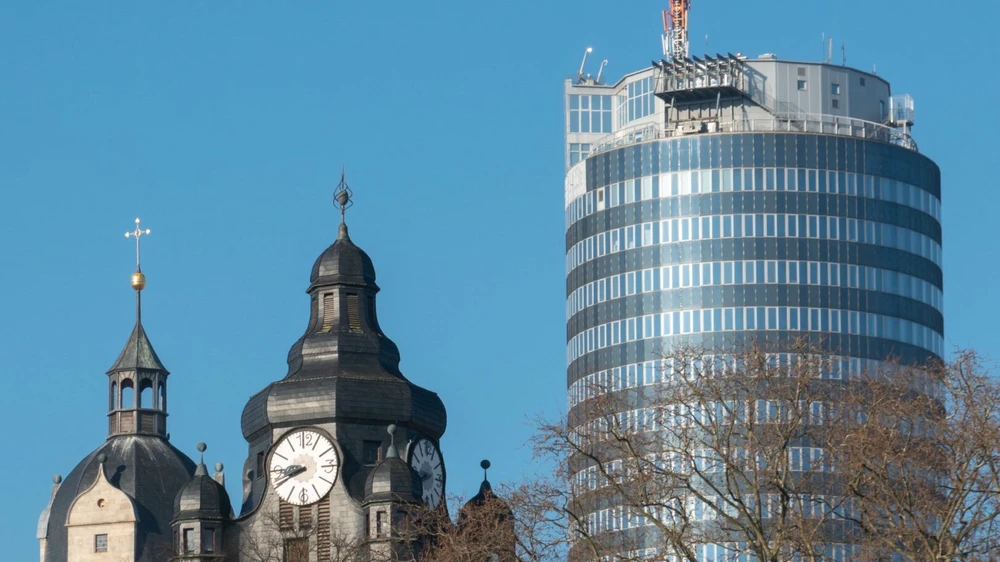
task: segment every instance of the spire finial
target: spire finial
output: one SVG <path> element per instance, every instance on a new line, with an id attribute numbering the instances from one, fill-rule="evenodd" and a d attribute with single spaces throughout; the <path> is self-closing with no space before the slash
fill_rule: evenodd
<path id="1" fill-rule="evenodd" d="M 341 215 L 341 221 L 338 238 L 347 238 L 346 216 L 346 210 L 353 205 L 353 192 L 348 185 L 345 178 L 345 169 L 342 165 L 342 172 L 340 181 L 335 190 L 333 199 L 335 204 L 340 207 Z"/>
<path id="2" fill-rule="evenodd" d="M 131 284 L 134 290 L 141 291 L 145 288 L 146 283 L 144 274 L 141 273 L 140 258 L 140 240 L 142 236 L 151 234 L 151 229 L 140 229 L 140 218 L 135 218 L 135 230 L 124 233 L 126 238 L 134 237 L 136 244 L 136 272 L 132 275 Z"/>
<path id="3" fill-rule="evenodd" d="M 198 476 L 202 475 L 207 476 L 207 468 L 204 462 L 204 453 L 208 446 L 203 442 L 199 442 L 196 447 L 200 454 L 200 460 L 198 465 L 196 468 L 195 475 Z"/>
<path id="4" fill-rule="evenodd" d="M 484 481 L 487 481 L 487 472 L 491 465 L 490 461 L 486 459 L 483 459 L 480 464 L 481 467 L 484 471 Z"/>
<path id="5" fill-rule="evenodd" d="M 394 438 L 395 437 L 396 425 L 391 423 L 387 428 L 387 432 L 390 437 L 390 443 L 386 454 L 386 458 L 395 458 L 399 457 L 398 451 L 395 445 Z"/>

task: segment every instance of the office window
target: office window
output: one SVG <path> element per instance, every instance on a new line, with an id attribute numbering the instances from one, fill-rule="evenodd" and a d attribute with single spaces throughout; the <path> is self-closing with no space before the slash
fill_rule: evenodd
<path id="1" fill-rule="evenodd" d="M 797 89 L 801 91 L 803 91 L 807 90 L 807 84 L 806 80 L 798 80 L 797 83 Z"/>
<path id="2" fill-rule="evenodd" d="M 589 155 L 591 147 L 590 143 L 570 143 L 570 167 L 581 161 L 585 160 Z"/>
<path id="3" fill-rule="evenodd" d="M 611 133 L 611 96 L 605 95 L 570 95 L 570 132 L 597 133 Z"/>
<path id="4" fill-rule="evenodd" d="M 832 83 L 834 84 L 831 84 L 831 94 L 838 95 L 840 94 L 840 85 L 836 83 Z"/>
<path id="5" fill-rule="evenodd" d="M 654 99 L 653 94 L 654 86 L 653 77 L 647 77 L 628 84 L 626 88 L 627 96 L 618 96 L 618 113 L 619 123 L 623 124 L 652 114 L 654 110 Z"/>
<path id="6" fill-rule="evenodd" d="M 95 550 L 93 551 L 100 553 L 108 551 L 108 534 L 96 534 L 95 537 Z"/>
<path id="7" fill-rule="evenodd" d="M 863 75 L 861 78 L 860 76 L 860 84 L 862 87 L 866 86 L 866 79 Z"/>
<path id="8" fill-rule="evenodd" d="M 834 98 L 833 100 L 832 98 L 832 108 L 836 109 L 839 108 L 839 99 Z"/>

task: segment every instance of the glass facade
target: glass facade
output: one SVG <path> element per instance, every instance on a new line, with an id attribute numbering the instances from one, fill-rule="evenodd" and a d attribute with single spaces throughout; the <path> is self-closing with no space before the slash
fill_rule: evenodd
<path id="1" fill-rule="evenodd" d="M 823 378 L 844 379 L 893 357 L 907 364 L 944 356 L 944 333 L 940 173 L 934 162 L 912 150 L 871 140 L 832 135 L 775 132 L 706 134 L 638 142 L 589 156 L 580 146 L 571 148 L 576 163 L 567 176 L 565 260 L 566 267 L 567 379 L 570 418 L 595 395 L 666 383 L 675 375 L 662 356 L 678 345 L 696 345 L 720 357 L 750 337 L 765 343 L 781 365 L 789 362 L 794 341 L 803 339 L 824 345 L 833 355 Z M 587 533 L 618 532 L 645 533 L 651 522 L 622 507 L 604 502 L 586 515 L 582 525 Z M 635 403 L 633 408 L 617 413 L 621 427 L 636 432 L 657 431 L 664 418 Z M 826 460 L 822 448 L 803 446 L 789 449 L 791 471 L 823 472 Z M 617 98 L 620 124 L 644 114 L 643 90 L 629 86 L 627 98 Z M 697 544 L 699 560 L 723 560 L 743 550 L 739 544 Z M 575 473 L 573 487 L 583 493 L 604 487 L 598 467 L 590 466 Z M 851 560 L 852 545 L 833 542 L 823 544 L 829 560 Z M 714 511 L 694 502 L 678 508 L 694 521 L 712 518 Z M 575 426 L 579 438 L 601 438 L 601 419 Z M 830 505 L 825 496 L 802 495 L 801 506 Z M 832 518 L 850 517 L 850 502 L 832 502 L 843 506 Z"/>
<path id="2" fill-rule="evenodd" d="M 566 207 L 567 329 L 568 384 L 571 396 L 578 396 L 573 383 L 602 372 L 654 360 L 665 350 L 682 343 L 722 350 L 737 337 L 755 337 L 774 343 L 804 336 L 822 338 L 839 356 L 874 362 L 892 355 L 908 363 L 943 356 L 943 278 L 941 266 L 940 177 L 937 166 L 917 152 L 875 141 L 816 134 L 762 133 L 704 135 L 638 143 L 584 158 L 586 187 Z"/>

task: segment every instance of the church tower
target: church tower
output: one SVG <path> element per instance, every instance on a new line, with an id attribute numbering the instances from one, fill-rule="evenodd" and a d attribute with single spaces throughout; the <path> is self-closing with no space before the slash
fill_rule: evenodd
<path id="1" fill-rule="evenodd" d="M 380 467 L 415 479 L 407 487 L 407 499 L 429 509 L 443 508 L 445 473 L 439 442 L 447 424 L 444 406 L 437 395 L 409 381 L 399 369 L 400 357 L 397 346 L 382 332 L 377 315 L 378 286 L 372 259 L 351 240 L 345 218 L 353 195 L 343 176 L 333 196 L 342 216 L 335 241 L 315 260 L 308 284 L 309 314 L 305 332 L 289 349 L 287 374 L 250 398 L 242 414 L 242 429 L 250 450 L 243 470 L 244 497 L 239 524 L 245 537 L 259 538 L 268 531 L 284 542 L 288 560 L 330 561 L 334 549 L 367 548 L 370 508 L 381 500 L 371 501 L 369 481 Z M 385 431 L 391 424 L 394 430 L 391 438 Z M 393 443 L 407 443 L 402 452 Z"/>
<path id="2" fill-rule="evenodd" d="M 171 546 L 170 528 L 174 495 L 190 480 L 195 468 L 193 461 L 168 442 L 166 430 L 166 381 L 168 373 L 155 352 L 142 324 L 141 313 L 141 294 L 147 284 L 139 264 L 139 241 L 149 230 L 141 230 L 136 218 L 136 229 L 125 235 L 136 239 L 137 268 L 132 277 L 132 287 L 136 293 L 136 323 L 123 349 L 107 374 L 108 396 L 108 434 L 105 442 L 85 458 L 63 479 L 56 477 L 57 485 L 38 525 L 42 562 L 86 562 L 113 559 L 117 562 L 159 562 L 169 557 Z"/>

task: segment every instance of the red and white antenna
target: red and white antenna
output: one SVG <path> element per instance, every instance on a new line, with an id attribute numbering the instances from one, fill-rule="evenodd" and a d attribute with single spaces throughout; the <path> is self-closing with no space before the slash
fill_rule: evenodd
<path id="1" fill-rule="evenodd" d="M 670 60 L 689 58 L 688 23 L 688 18 L 691 0 L 669 0 L 669 8 L 663 11 L 663 23 L 664 33 L 662 37 L 663 54 Z"/>

